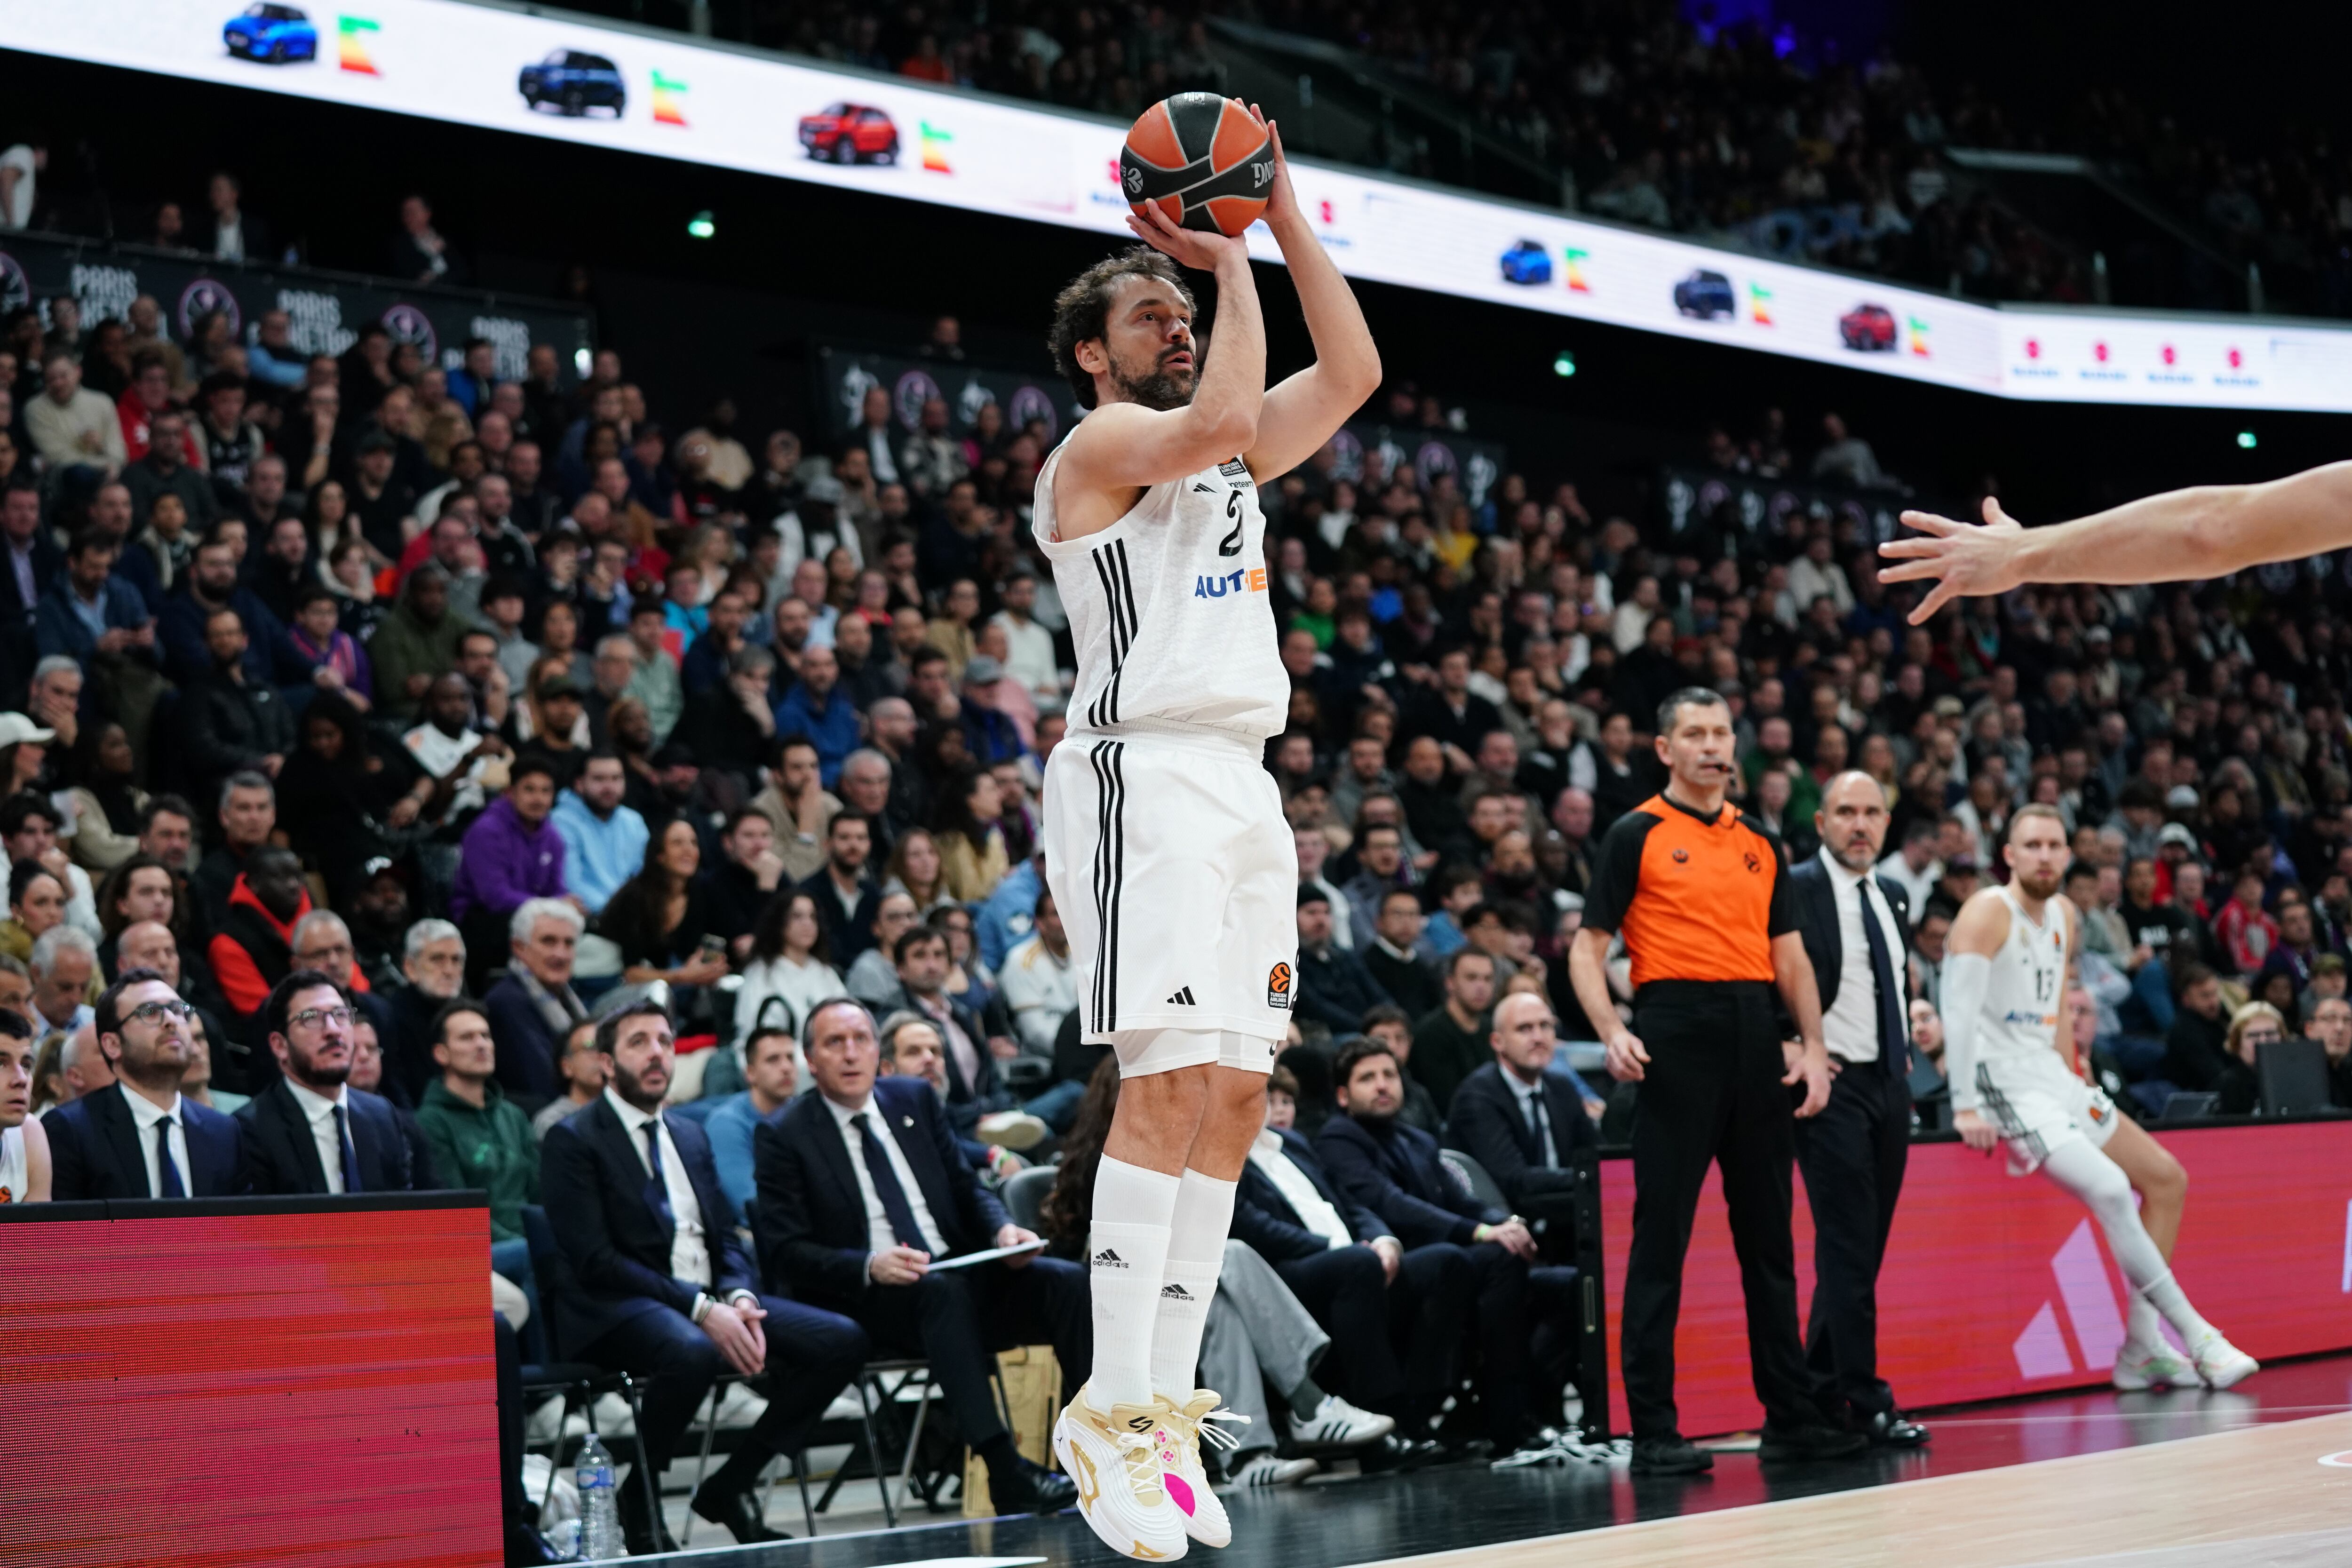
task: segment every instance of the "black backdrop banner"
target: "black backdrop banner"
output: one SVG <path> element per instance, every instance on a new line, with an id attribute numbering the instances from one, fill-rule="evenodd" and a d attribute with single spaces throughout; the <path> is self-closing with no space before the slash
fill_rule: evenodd
<path id="1" fill-rule="evenodd" d="M 47 300 L 64 294 L 80 301 L 86 323 L 124 316 L 138 295 L 152 295 L 163 310 L 169 333 L 181 342 L 209 310 L 226 311 L 237 342 L 250 343 L 259 317 L 268 310 L 286 310 L 290 319 L 292 342 L 302 353 L 341 354 L 370 322 L 382 322 L 397 341 L 416 343 L 428 363 L 452 369 L 462 361 L 461 344 L 477 335 L 496 345 L 498 378 L 521 379 L 528 352 L 535 342 L 551 344 L 567 384 L 583 372 L 594 341 L 589 314 L 549 301 L 474 289 L 403 285 L 379 279 L 290 266 L 226 262 L 195 255 L 35 234 L 0 234 L 0 315 L 29 303 L 47 316 Z"/>
<path id="2" fill-rule="evenodd" d="M 1969 515 L 1965 504 L 1948 498 L 1880 489 L 1864 490 L 1798 480 L 1769 479 L 1706 468 L 1668 465 L 1659 470 L 1657 494 L 1664 525 L 1676 537 L 1709 527 L 1759 540 L 1776 540 L 1786 536 L 1790 515 L 1828 516 L 1853 528 L 1857 538 L 1871 544 L 1884 543 L 1902 531 L 1898 514 L 1908 508 L 1956 517 Z"/>

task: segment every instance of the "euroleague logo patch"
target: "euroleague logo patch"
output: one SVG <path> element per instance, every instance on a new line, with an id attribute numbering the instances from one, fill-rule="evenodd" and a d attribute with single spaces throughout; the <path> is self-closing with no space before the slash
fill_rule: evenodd
<path id="1" fill-rule="evenodd" d="M 1267 984 L 1266 1005 L 1271 1008 L 1286 1010 L 1290 1007 L 1294 979 L 1292 967 L 1288 963 L 1277 962 L 1271 968 Z"/>

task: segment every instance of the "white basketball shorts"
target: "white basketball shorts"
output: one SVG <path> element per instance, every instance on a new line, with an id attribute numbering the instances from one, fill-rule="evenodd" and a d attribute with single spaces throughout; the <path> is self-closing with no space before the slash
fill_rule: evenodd
<path id="1" fill-rule="evenodd" d="M 2112 1138 L 2121 1115 L 2105 1090 L 2069 1071 L 2053 1050 L 1979 1061 L 1976 1070 L 1980 1106 L 2005 1139 L 2010 1173 L 2021 1176 L 2036 1171 L 2053 1149 L 2079 1138 L 2100 1149 Z"/>
<path id="2" fill-rule="evenodd" d="M 1286 1037 L 1297 987 L 1297 855 L 1276 787 L 1252 744 L 1237 739 L 1074 733 L 1055 748 L 1046 768 L 1043 804 L 1046 876 L 1071 944 L 1084 1040 L 1112 1045 L 1129 1077 L 1215 1062 L 1268 1071 Z"/>

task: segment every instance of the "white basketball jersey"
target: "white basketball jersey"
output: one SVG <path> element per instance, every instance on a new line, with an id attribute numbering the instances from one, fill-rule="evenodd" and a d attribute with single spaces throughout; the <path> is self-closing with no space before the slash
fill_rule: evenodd
<path id="1" fill-rule="evenodd" d="M 1150 486 L 1129 511 L 1101 531 L 1065 542 L 1057 537 L 1053 488 L 1062 450 L 1057 448 L 1040 470 L 1034 500 L 1033 533 L 1052 563 L 1078 658 L 1078 679 L 1066 712 L 1072 733 L 1180 732 L 1206 730 L 1256 743 L 1281 731 L 1286 722 L 1290 683 L 1279 659 L 1264 545 L 1265 525 L 1254 480 L 1240 458 L 1176 480 Z"/>
<path id="2" fill-rule="evenodd" d="M 21 1126 L 0 1130 L 0 1204 L 22 1203 L 26 1200 L 29 1186 L 29 1169 L 25 1140 Z"/>
<path id="3" fill-rule="evenodd" d="M 1979 1062 L 2053 1052 L 2055 1026 L 2063 998 L 2067 958 L 2065 906 L 2056 898 L 2044 902 L 2042 925 L 2036 925 L 2024 912 L 2012 890 L 2003 886 L 1997 890 L 2010 910 L 2008 937 L 1992 959 L 1976 1048 Z"/>

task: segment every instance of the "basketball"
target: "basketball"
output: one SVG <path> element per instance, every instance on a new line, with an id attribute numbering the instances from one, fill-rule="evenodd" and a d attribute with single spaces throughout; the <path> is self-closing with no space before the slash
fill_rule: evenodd
<path id="1" fill-rule="evenodd" d="M 1144 202 L 1158 201 L 1183 227 L 1237 236 L 1262 214 L 1273 184 L 1275 163 L 1270 133 L 1239 101 L 1205 91 L 1173 95 L 1150 108 L 1133 123 L 1120 153 L 1120 181 L 1127 198 L 1140 215 Z"/>

